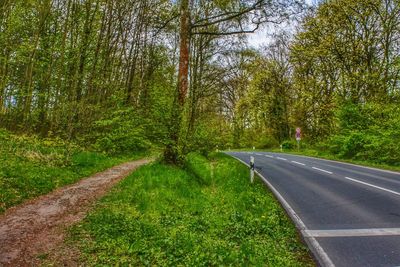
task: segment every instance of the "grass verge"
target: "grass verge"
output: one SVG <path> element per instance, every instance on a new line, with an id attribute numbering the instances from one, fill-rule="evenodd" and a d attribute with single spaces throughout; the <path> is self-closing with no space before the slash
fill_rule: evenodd
<path id="1" fill-rule="evenodd" d="M 296 229 L 279 204 L 260 181 L 251 186 L 248 180 L 248 169 L 241 163 L 223 154 L 214 154 L 208 159 L 192 153 L 188 158 L 185 170 L 157 163 L 142 167 L 123 181 L 98 203 L 94 211 L 90 213 L 82 223 L 73 227 L 67 245 L 80 251 L 80 264 L 92 266 L 140 266 L 144 265 L 167 266 L 315 266 L 307 249 L 299 239 Z"/>
<path id="2" fill-rule="evenodd" d="M 82 178 L 103 170 L 131 159 L 142 157 L 144 155 L 136 155 L 120 157 L 110 157 L 100 153 L 90 152 L 86 151 L 74 144 L 66 142 L 60 139 L 40 139 L 35 137 L 21 136 L 14 135 L 4 130 L 0 130 L 0 214 L 4 213 L 6 209 L 21 203 L 26 200 L 42 195 L 62 186 L 76 182 Z"/>

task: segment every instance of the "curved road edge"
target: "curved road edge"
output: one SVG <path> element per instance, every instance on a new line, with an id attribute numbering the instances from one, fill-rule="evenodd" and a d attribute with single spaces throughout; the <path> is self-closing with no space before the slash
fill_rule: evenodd
<path id="1" fill-rule="evenodd" d="M 304 223 L 289 204 L 283 197 L 269 181 L 260 173 L 256 169 L 255 173 L 259 176 L 272 192 L 279 202 L 283 207 L 289 216 L 295 224 L 301 236 L 308 246 L 317 262 L 320 266 L 333 267 L 335 266 L 327 254 L 315 238 L 307 235 L 306 233 L 308 230 Z M 242 160 L 232 156 L 233 155 L 226 154 L 228 155 L 249 167 L 251 166 Z"/>

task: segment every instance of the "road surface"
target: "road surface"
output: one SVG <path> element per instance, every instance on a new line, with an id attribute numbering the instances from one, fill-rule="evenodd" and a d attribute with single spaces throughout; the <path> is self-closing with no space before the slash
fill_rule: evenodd
<path id="1" fill-rule="evenodd" d="M 278 153 L 254 152 L 228 152 L 228 154 L 249 165 L 251 155 L 255 158 L 255 164 L 257 172 L 272 190 L 296 224 L 304 238 L 319 262 L 323 266 L 363 266 L 400 266 L 400 173 L 381 170 L 332 161 Z"/>

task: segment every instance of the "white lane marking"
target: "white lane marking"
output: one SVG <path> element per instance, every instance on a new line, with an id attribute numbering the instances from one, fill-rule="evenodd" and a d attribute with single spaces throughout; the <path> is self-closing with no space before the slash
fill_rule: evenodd
<path id="1" fill-rule="evenodd" d="M 305 230 L 304 229 L 303 234 L 308 237 L 351 237 L 374 236 L 395 236 L 400 235 L 400 228 L 372 228 L 370 229 L 347 229 L 325 230 Z"/>
<path id="2" fill-rule="evenodd" d="M 316 167 L 312 167 L 312 169 L 313 169 L 323 172 L 330 174 L 334 174 L 332 172 L 322 169 Z"/>
<path id="3" fill-rule="evenodd" d="M 291 162 L 299 165 L 306 166 L 306 164 L 295 161 L 291 161 Z"/>
<path id="4" fill-rule="evenodd" d="M 298 157 L 311 159 L 316 160 L 314 159 L 324 161 L 346 165 L 363 168 L 366 169 L 372 170 L 389 173 L 391 174 L 400 175 L 400 172 L 398 171 L 393 171 L 387 170 L 371 167 L 369 167 L 361 165 L 339 161 L 326 159 L 315 157 L 306 156 L 302 155 L 292 154 L 287 154 L 289 155 Z"/>
<path id="5" fill-rule="evenodd" d="M 335 267 L 335 266 L 327 254 L 315 238 L 311 236 L 305 236 L 303 232 L 308 230 L 306 226 L 294 210 L 289 204 L 271 183 L 260 173 L 256 170 L 255 172 L 267 185 L 280 202 L 290 217 L 295 223 L 297 227 L 301 233 L 304 237 L 306 242 L 311 249 L 314 254 L 321 265 L 322 266 L 331 267 Z M 248 166 L 250 165 L 238 158 L 235 158 L 244 164 Z"/>
<path id="6" fill-rule="evenodd" d="M 265 155 L 265 157 L 271 158 L 275 158 L 273 156 L 269 155 Z"/>
<path id="7" fill-rule="evenodd" d="M 262 156 L 264 156 L 262 154 L 258 154 L 258 153 L 255 155 Z"/>
<path id="8" fill-rule="evenodd" d="M 287 161 L 287 159 L 285 158 L 278 157 L 276 158 L 282 160 Z"/>
<path id="9" fill-rule="evenodd" d="M 348 177 L 344 177 L 348 180 L 358 183 L 368 186 L 385 191 L 393 194 L 398 195 L 400 196 L 400 192 L 398 192 L 385 188 L 371 184 L 355 179 Z"/>

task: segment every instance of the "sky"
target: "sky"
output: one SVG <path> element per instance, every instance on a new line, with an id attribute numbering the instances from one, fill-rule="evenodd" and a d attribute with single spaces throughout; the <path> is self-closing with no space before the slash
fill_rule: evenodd
<path id="1" fill-rule="evenodd" d="M 263 27 L 254 33 L 248 35 L 248 41 L 250 46 L 255 48 L 259 48 L 266 44 L 267 44 L 270 39 L 268 36 L 268 33 L 270 33 L 274 30 L 273 29 L 269 29 L 265 27 Z M 305 0 L 305 1 L 308 5 L 312 5 L 315 6 L 322 0 Z"/>
<path id="2" fill-rule="evenodd" d="M 250 46 L 255 48 L 259 48 L 264 45 L 268 43 L 269 38 L 267 29 L 263 27 L 254 33 L 248 35 L 248 41 Z"/>

